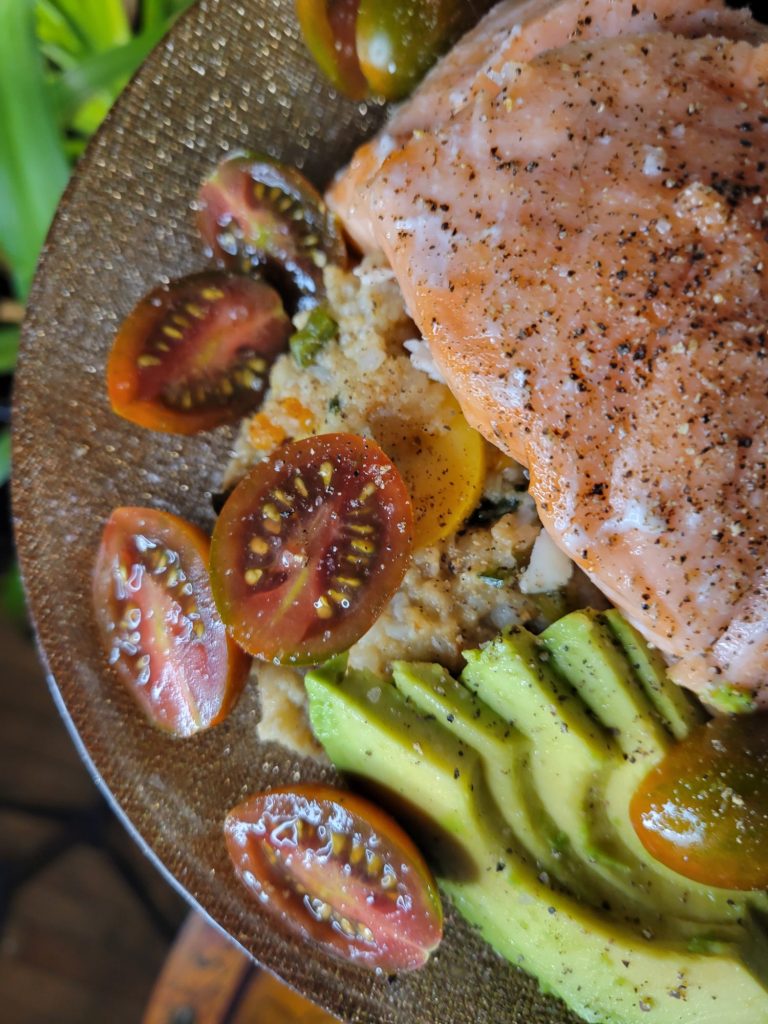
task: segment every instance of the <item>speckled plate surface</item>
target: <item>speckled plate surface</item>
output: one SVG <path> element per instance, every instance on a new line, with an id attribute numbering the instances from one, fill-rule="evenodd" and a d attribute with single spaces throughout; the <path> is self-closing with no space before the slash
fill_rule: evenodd
<path id="1" fill-rule="evenodd" d="M 208 528 L 212 525 L 209 491 L 216 490 L 234 436 L 227 428 L 187 440 L 137 429 L 111 414 L 105 395 L 105 362 L 116 325 L 156 282 L 203 268 L 205 259 L 190 206 L 199 182 L 227 151 L 250 146 L 297 165 L 320 187 L 381 119 L 381 111 L 343 102 L 319 79 L 298 38 L 291 0 L 204 0 L 183 19 L 140 71 L 86 155 L 63 201 L 45 250 L 31 299 L 17 379 L 14 418 L 14 502 L 18 547 L 32 613 L 54 693 L 100 785 L 108 792 L 142 844 L 184 892 L 258 960 L 345 1021 L 387 1024 L 564 1024 L 571 1019 L 557 1003 L 538 996 L 535 984 L 499 959 L 449 911 L 446 941 L 426 970 L 389 981 L 339 963 L 299 945 L 270 924 L 235 881 L 220 833 L 225 811 L 249 793 L 271 785 L 322 776 L 324 771 L 257 742 L 258 699 L 248 691 L 227 723 L 199 737 L 177 743 L 149 727 L 105 668 L 89 606 L 90 571 L 103 524 L 115 506 L 134 503 L 172 510 Z"/>

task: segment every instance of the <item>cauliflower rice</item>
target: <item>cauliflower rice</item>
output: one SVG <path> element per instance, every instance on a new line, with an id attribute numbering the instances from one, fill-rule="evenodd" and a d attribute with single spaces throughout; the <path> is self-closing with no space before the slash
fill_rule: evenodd
<path id="1" fill-rule="evenodd" d="M 416 550 L 402 584 L 372 628 L 349 651 L 349 665 L 387 677 L 393 660 L 435 661 L 456 672 L 463 666 L 462 651 L 485 643 L 507 627 L 523 623 L 539 630 L 570 608 L 598 601 L 595 591 L 542 532 L 522 467 L 487 444 L 487 470 L 480 506 L 458 533 Z M 282 442 L 321 433 L 346 432 L 376 438 L 376 426 L 386 416 L 398 415 L 403 421 L 432 424 L 444 417 L 448 391 L 406 311 L 392 271 L 376 257 L 368 257 L 351 272 L 330 265 L 325 272 L 329 312 L 339 325 L 338 339 L 327 343 L 310 366 L 300 367 L 289 352 L 281 356 L 272 367 L 268 392 L 260 411 L 243 424 L 223 485 L 229 488 Z M 255 662 L 253 673 L 260 690 L 262 709 L 259 738 L 278 741 L 303 754 L 319 754 L 306 719 L 302 669 Z M 302 327 L 307 314 L 295 318 L 296 327 Z"/>

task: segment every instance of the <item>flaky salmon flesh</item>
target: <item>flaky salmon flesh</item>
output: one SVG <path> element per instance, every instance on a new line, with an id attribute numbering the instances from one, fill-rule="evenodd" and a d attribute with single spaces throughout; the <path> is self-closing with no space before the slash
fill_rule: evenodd
<path id="1" fill-rule="evenodd" d="M 768 703 L 768 585 L 766 481 L 768 450 L 768 196 L 768 44 L 752 16 L 711 3 L 625 0 L 501 3 L 438 65 L 378 138 L 363 147 L 328 196 L 359 246 L 384 250 L 439 368 L 473 426 L 529 469 L 531 489 L 544 526 L 559 545 L 670 661 L 675 680 L 699 690 L 723 683 L 751 688 Z"/>

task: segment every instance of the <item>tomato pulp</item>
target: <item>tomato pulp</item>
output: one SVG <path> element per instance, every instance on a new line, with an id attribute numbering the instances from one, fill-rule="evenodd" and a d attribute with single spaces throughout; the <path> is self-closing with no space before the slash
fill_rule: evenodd
<path id="1" fill-rule="evenodd" d="M 113 410 L 128 420 L 154 430 L 191 435 L 236 420 L 259 407 L 263 399 L 272 362 L 287 346 L 291 325 L 277 292 L 264 282 L 231 274 L 208 272 L 187 277 L 155 289 L 140 302 L 119 328 L 110 356 L 107 372 L 108 391 Z"/>
<path id="2" fill-rule="evenodd" d="M 410 497 L 395 466 L 374 442 L 352 434 L 326 434 L 283 445 L 241 481 L 224 505 L 213 533 L 211 556 L 213 593 L 223 619 L 242 648 L 267 661 L 314 664 L 349 647 L 367 631 L 400 584 L 410 561 L 413 525 Z"/>
<path id="3" fill-rule="evenodd" d="M 312 308 L 324 294 L 323 269 L 329 261 L 344 267 L 347 262 L 346 247 L 334 216 L 309 181 L 295 169 L 263 155 L 244 154 L 223 160 L 201 187 L 198 196 L 198 227 L 214 256 L 228 268 L 242 272 L 256 270 L 276 280 L 281 289 L 291 291 L 298 308 Z"/>
<path id="4" fill-rule="evenodd" d="M 176 736 L 186 737 L 220 722 L 233 706 L 244 684 L 251 660 L 230 640 L 214 604 L 208 576 L 209 540 L 202 531 L 173 514 L 153 509 L 124 507 L 114 511 L 104 530 L 93 577 L 93 601 L 99 631 L 111 666 L 153 725 Z"/>
<path id="5" fill-rule="evenodd" d="M 390 972 L 412 970 L 423 965 L 442 938 L 442 911 L 436 885 L 423 859 L 411 840 L 389 816 L 362 798 L 329 787 L 307 785 L 255 795 L 230 811 L 225 822 L 225 835 L 230 857 L 238 877 L 258 901 L 293 931 L 323 947 L 326 951 L 367 967 Z"/>

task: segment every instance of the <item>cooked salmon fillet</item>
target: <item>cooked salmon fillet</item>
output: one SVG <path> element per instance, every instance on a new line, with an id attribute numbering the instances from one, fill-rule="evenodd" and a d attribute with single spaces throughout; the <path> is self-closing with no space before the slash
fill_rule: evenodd
<path id="1" fill-rule="evenodd" d="M 699 688 L 722 681 L 753 688 L 768 702 L 768 584 L 766 482 L 768 451 L 768 195 L 768 46 L 759 44 L 760 28 L 744 15 L 691 6 L 661 16 L 662 5 L 612 3 L 579 3 L 581 13 L 566 31 L 557 19 L 523 55 L 521 31 L 500 56 L 497 43 L 505 12 L 514 27 L 515 7 L 504 4 L 485 19 L 490 48 L 462 78 L 458 68 L 433 72 L 432 85 L 449 72 L 465 91 L 428 127 L 421 93 L 418 129 L 395 135 L 367 190 L 371 235 L 390 260 L 414 317 L 471 424 L 530 469 L 530 486 L 544 524 L 559 545 L 672 661 L 677 681 Z"/>
<path id="2" fill-rule="evenodd" d="M 639 0 L 597 0 L 506 0 L 491 10 L 431 71 L 407 102 L 397 109 L 382 132 L 358 149 L 349 166 L 342 170 L 326 195 L 330 206 L 341 219 L 354 243 L 365 253 L 379 249 L 368 203 L 367 185 L 387 157 L 416 131 L 434 129 L 460 110 L 479 91 L 498 93 L 501 73 L 506 64 L 530 60 L 538 54 L 576 40 L 660 31 L 669 31 L 697 37 L 708 32 L 735 38 L 748 38 L 757 28 L 748 12 L 728 10 L 720 0 Z"/>

